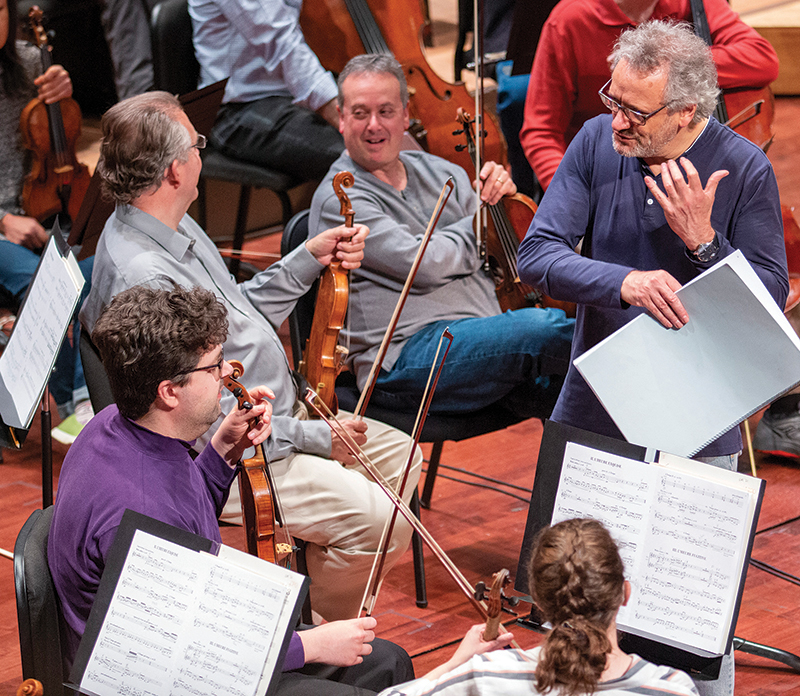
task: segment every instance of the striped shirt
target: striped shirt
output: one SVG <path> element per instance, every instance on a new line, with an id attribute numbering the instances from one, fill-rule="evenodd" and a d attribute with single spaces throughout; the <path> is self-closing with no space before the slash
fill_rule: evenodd
<path id="1" fill-rule="evenodd" d="M 535 672 L 541 647 L 526 651 L 512 650 L 499 650 L 475 656 L 462 665 L 433 681 L 422 678 L 384 690 L 379 696 L 514 696 L 530 696 L 538 693 L 535 689 Z M 686 696 L 698 694 L 687 673 L 669 667 L 655 665 L 633 654 L 631 665 L 623 676 L 598 684 L 597 691 L 605 696 L 620 696 L 633 693 L 645 696 Z M 555 687 L 548 696 L 560 696 L 561 690 Z"/>

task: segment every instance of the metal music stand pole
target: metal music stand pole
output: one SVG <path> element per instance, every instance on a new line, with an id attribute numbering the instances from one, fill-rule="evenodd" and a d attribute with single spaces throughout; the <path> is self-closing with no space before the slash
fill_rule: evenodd
<path id="1" fill-rule="evenodd" d="M 53 504 L 53 469 L 51 423 L 50 398 L 49 386 L 45 386 L 41 404 L 42 476 L 42 507 L 45 509 Z"/>

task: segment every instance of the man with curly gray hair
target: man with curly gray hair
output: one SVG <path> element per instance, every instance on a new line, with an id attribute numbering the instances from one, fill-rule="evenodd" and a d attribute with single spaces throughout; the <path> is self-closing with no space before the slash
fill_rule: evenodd
<path id="1" fill-rule="evenodd" d="M 574 366 L 574 359 L 645 311 L 668 328 L 679 329 L 691 320 L 675 291 L 721 259 L 740 249 L 779 306 L 783 307 L 789 287 L 777 184 L 770 164 L 762 150 L 710 117 L 717 91 L 715 68 L 708 48 L 685 24 L 654 20 L 622 34 L 611 56 L 612 76 L 598 96 L 611 113 L 589 120 L 571 143 L 541 203 L 528 234 L 520 246 L 518 264 L 520 278 L 555 298 L 579 303 L 571 366 L 551 419 L 624 440 L 618 428 Z M 699 452 L 696 458 L 734 471 L 742 444 L 738 426 L 725 433 Z M 701 694 L 733 694 L 733 671 L 731 658 L 724 660 L 720 680 L 698 684 Z M 582 254 L 573 251 L 582 239 Z"/>

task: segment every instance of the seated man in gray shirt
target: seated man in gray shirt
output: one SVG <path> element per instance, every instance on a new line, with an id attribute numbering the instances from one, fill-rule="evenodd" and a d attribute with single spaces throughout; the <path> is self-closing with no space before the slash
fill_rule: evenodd
<path id="1" fill-rule="evenodd" d="M 456 185 L 427 247 L 372 394 L 372 404 L 413 412 L 423 391 L 442 330 L 448 325 L 455 336 L 432 403 L 431 412 L 452 413 L 476 411 L 493 404 L 505 407 L 519 417 L 549 417 L 568 367 L 574 321 L 557 309 L 525 308 L 503 313 L 497 300 L 493 278 L 484 270 L 473 228 L 477 197 L 466 172 L 455 164 L 421 151 L 401 151 L 403 135 L 409 123 L 408 92 L 402 68 L 393 57 L 380 55 L 364 55 L 351 59 L 339 77 L 339 124 L 348 150 L 336 161 L 313 197 L 309 224 L 313 240 L 339 217 L 339 205 L 330 183 L 336 173 L 345 169 L 355 175 L 355 185 L 347 190 L 357 219 L 370 227 L 361 266 L 351 274 L 349 333 L 351 363 L 362 390 L 442 187 L 451 175 Z M 480 170 L 482 201 L 493 205 L 517 189 L 502 166 L 488 161 Z"/>
<path id="2" fill-rule="evenodd" d="M 185 212 L 197 195 L 197 184 L 202 164 L 198 150 L 205 145 L 173 96 L 153 91 L 116 104 L 102 117 L 103 143 L 98 167 L 105 188 L 118 203 L 114 214 L 107 222 L 96 251 L 92 290 L 81 312 L 81 322 L 91 330 L 101 312 L 118 292 L 138 284 L 170 288 L 172 280 L 185 287 L 202 286 L 214 292 L 227 308 L 230 328 L 225 345 L 225 357 L 243 362 L 246 384 L 265 384 L 275 391 L 271 435 L 265 447 L 291 534 L 306 541 L 313 610 L 328 621 L 356 616 L 385 521 L 393 509 L 387 497 L 363 472 L 340 440 L 332 437 L 326 423 L 304 418 L 285 352 L 275 331 L 326 265 L 337 257 L 347 269 L 359 266 L 367 227 L 329 229 L 252 279 L 237 286 L 211 240 Z M 393 486 L 399 481 L 409 454 L 409 437 L 377 421 L 348 419 L 342 424 Z M 392 565 L 408 546 L 412 529 L 404 521 L 392 538 L 387 562 Z M 421 455 L 417 450 L 405 491 L 408 500 L 418 481 Z M 223 398 L 223 410 L 230 410 L 236 399 L 227 393 Z"/>

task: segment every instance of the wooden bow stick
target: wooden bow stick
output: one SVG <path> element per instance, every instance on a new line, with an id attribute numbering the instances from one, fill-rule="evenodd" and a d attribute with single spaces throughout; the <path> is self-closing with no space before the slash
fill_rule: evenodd
<path id="1" fill-rule="evenodd" d="M 452 334 L 447 327 L 443 332 L 436 351 L 412 432 L 410 447 L 403 475 L 397 490 L 398 495 L 402 498 L 405 491 L 407 481 L 414 456 L 435 390 L 438 381 L 453 340 Z M 386 523 L 365 590 L 361 606 L 367 617 L 371 616 L 382 584 L 385 561 L 399 509 L 395 508 Z M 444 341 L 448 341 L 447 345 L 437 370 L 436 366 Z"/>
<path id="2" fill-rule="evenodd" d="M 386 353 L 409 292 L 432 234 L 447 201 L 454 188 L 454 182 L 451 176 L 445 183 L 430 220 L 403 288 L 386 332 L 368 377 L 365 388 L 362 392 L 354 414 L 356 418 L 362 418 L 365 412 Z"/>
<path id="3" fill-rule="evenodd" d="M 341 440 L 367 473 L 384 492 L 399 512 L 420 535 L 473 606 L 477 610 L 483 621 L 488 621 L 487 607 L 475 597 L 473 589 L 457 567 L 413 513 L 405 502 L 394 490 L 352 437 L 326 407 L 313 390 L 307 389 L 305 396 L 305 400 Z M 520 649 L 517 643 L 512 641 L 511 646 Z"/>

